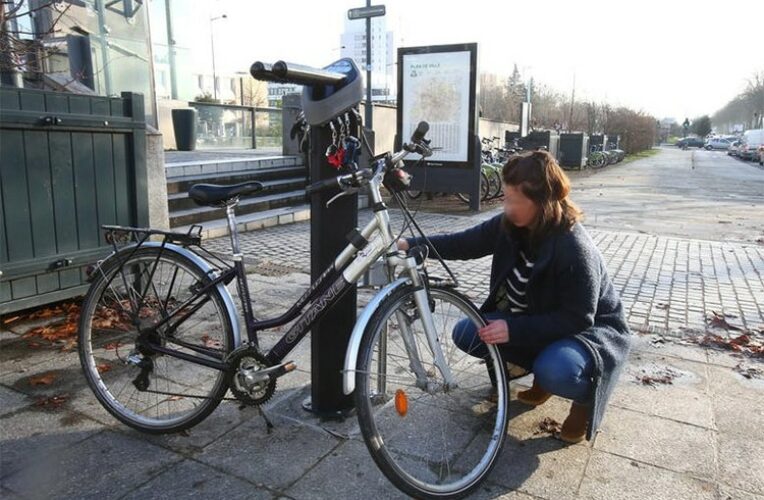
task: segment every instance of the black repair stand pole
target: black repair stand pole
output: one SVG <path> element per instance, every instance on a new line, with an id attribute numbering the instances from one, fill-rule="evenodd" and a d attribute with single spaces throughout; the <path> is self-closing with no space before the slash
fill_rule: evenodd
<path id="1" fill-rule="evenodd" d="M 303 408 L 323 418 L 343 418 L 353 412 L 354 404 L 352 396 L 344 396 L 342 378 L 346 349 L 356 320 L 357 308 L 357 294 L 355 287 L 336 303 L 311 330 L 311 397 L 303 403 Z M 314 282 L 335 259 L 348 243 L 346 236 L 358 225 L 358 198 L 356 194 L 339 198 L 326 209 L 326 203 L 337 191 L 314 194 L 311 199 L 311 277 Z M 328 164 L 325 153 L 332 140 L 331 132 L 328 126 L 312 126 L 310 130 L 309 174 L 311 183 L 333 177 L 348 172 L 335 170 Z M 354 119 L 351 115 L 351 133 L 358 137 Z"/>

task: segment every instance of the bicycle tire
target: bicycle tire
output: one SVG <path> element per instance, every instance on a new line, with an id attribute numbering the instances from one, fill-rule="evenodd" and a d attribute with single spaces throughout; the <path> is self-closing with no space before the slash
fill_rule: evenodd
<path id="1" fill-rule="evenodd" d="M 156 323 L 161 315 L 171 313 L 173 306 L 180 307 L 187 295 L 190 299 L 196 284 L 209 282 L 210 278 L 195 263 L 169 248 L 143 247 L 129 255 L 132 249 L 123 250 L 100 267 L 83 302 L 79 327 L 78 346 L 81 364 L 87 381 L 101 405 L 112 415 L 124 424 L 144 432 L 158 434 L 178 432 L 190 428 L 203 420 L 217 407 L 229 387 L 224 372 L 158 353 L 140 352 L 135 343 L 138 333 L 135 320 L 143 327 Z M 233 331 L 224 300 L 215 287 L 201 298 L 205 303 L 170 335 L 163 331 L 158 341 L 190 354 L 197 354 L 192 350 L 175 344 L 176 340 L 218 351 L 221 359 L 234 348 Z M 130 294 L 139 295 L 142 289 L 146 290 L 144 303 L 140 305 L 130 299 Z M 134 361 L 138 359 L 151 365 L 146 374 Z M 140 375 L 144 375 L 148 386 L 143 390 L 136 385 Z M 150 265 L 157 261 L 155 272 L 151 274 Z"/>
<path id="2" fill-rule="evenodd" d="M 456 193 L 456 197 L 461 201 L 466 204 L 469 204 L 470 202 L 470 198 L 469 194 L 465 193 Z"/>
<path id="3" fill-rule="evenodd" d="M 414 286 L 406 286 L 397 290 L 382 302 L 371 318 L 361 341 L 357 366 L 355 396 L 360 428 L 370 454 L 384 475 L 401 491 L 416 498 L 441 499 L 460 498 L 473 492 L 496 464 L 506 435 L 509 391 L 498 348 L 489 345 L 490 366 L 482 359 L 469 355 L 454 344 L 448 321 L 468 317 L 477 327 L 484 324 L 477 309 L 462 295 L 452 289 L 433 286 L 429 288 L 430 305 L 436 325 L 442 329 L 439 338 L 450 367 L 460 383 L 457 388 L 432 392 L 419 389 L 410 369 L 402 336 L 395 331 L 401 317 L 411 326 L 420 326 L 413 301 Z M 422 335 L 414 337 L 429 380 L 437 383 L 440 373 L 431 360 L 428 347 Z M 378 343 L 382 338 L 386 338 L 384 362 L 385 370 L 381 371 Z M 398 407 L 399 390 L 407 399 L 406 414 L 402 416 Z M 485 399 L 493 385 L 489 369 L 495 381 L 496 404 Z M 413 377 L 410 384 L 398 383 L 407 376 Z"/>
<path id="4" fill-rule="evenodd" d="M 605 159 L 603 155 L 599 152 L 595 152 L 590 155 L 588 165 L 589 166 L 594 169 L 598 169 L 603 167 L 605 163 Z"/>
<path id="5" fill-rule="evenodd" d="M 493 169 L 493 174 L 495 178 L 494 182 L 495 184 L 495 190 L 492 196 L 492 199 L 499 198 L 503 197 L 503 193 L 502 189 L 503 185 L 503 179 L 502 175 L 503 165 L 499 164 L 492 165 Z"/>
<path id="6" fill-rule="evenodd" d="M 486 201 L 490 198 L 491 188 L 490 181 L 488 177 L 485 172 L 481 170 L 480 187 L 480 193 L 481 201 Z"/>

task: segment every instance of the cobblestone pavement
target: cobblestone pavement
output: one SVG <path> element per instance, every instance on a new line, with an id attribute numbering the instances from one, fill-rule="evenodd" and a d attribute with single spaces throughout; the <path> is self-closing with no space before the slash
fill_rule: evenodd
<path id="1" fill-rule="evenodd" d="M 676 335 L 686 330 L 703 330 L 708 317 L 714 312 L 727 314 L 730 323 L 746 328 L 764 327 L 764 246 L 755 244 L 719 242 L 642 234 L 638 233 L 592 229 L 590 233 L 605 259 L 609 274 L 622 298 L 630 325 L 640 330 Z M 240 243 L 246 257 L 257 263 L 275 263 L 308 273 L 310 269 L 310 240 L 309 221 L 242 234 Z M 457 261 L 450 264 L 462 284 L 462 290 L 478 303 L 487 297 L 491 256 L 472 261 Z M 497 213 L 496 209 L 491 212 L 470 216 L 455 216 L 421 212 L 416 219 L 427 234 L 466 229 Z M 230 243 L 226 237 L 205 242 L 205 247 L 219 253 L 230 253 Z M 394 227 L 403 227 L 402 212 L 393 209 L 391 213 Z M 367 210 L 358 214 L 361 225 L 370 219 L 372 213 Z"/>

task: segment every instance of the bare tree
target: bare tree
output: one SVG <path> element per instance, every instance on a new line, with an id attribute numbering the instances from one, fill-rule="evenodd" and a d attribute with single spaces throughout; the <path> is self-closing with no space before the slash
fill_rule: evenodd
<path id="1" fill-rule="evenodd" d="M 712 121 L 720 132 L 735 132 L 737 127 L 752 128 L 764 128 L 764 70 L 760 70 L 747 79 L 745 90 L 736 96 L 712 116 Z"/>
<path id="2" fill-rule="evenodd" d="M 0 0 L 0 71 L 13 74 L 24 73 L 43 73 L 43 61 L 52 54 L 53 50 L 42 45 L 40 39 L 53 35 L 59 32 L 56 27 L 60 19 L 67 13 L 71 5 L 70 3 L 61 6 L 62 2 L 42 1 L 32 7 L 24 0 Z M 25 27 L 21 21 L 25 18 L 29 18 L 47 9 L 54 10 L 58 12 L 47 31 L 41 32 Z M 55 4 L 60 7 L 56 9 L 50 9 Z"/>

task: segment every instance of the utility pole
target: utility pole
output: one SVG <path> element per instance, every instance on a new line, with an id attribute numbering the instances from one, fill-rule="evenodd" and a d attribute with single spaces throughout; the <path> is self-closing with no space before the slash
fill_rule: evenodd
<path id="1" fill-rule="evenodd" d="M 373 128 L 372 86 L 371 77 L 372 79 L 371 46 L 371 17 L 366 17 L 366 80 L 367 88 L 366 90 L 367 100 L 365 108 L 365 126 L 368 130 Z M 366 6 L 367 8 L 371 7 L 371 0 L 366 0 Z"/>
<path id="2" fill-rule="evenodd" d="M 168 52 L 168 59 L 170 70 L 171 100 L 178 99 L 177 76 L 175 45 L 176 43 L 174 38 L 172 22 L 172 17 L 171 0 L 165 0 L 166 14 L 166 23 Z"/>

